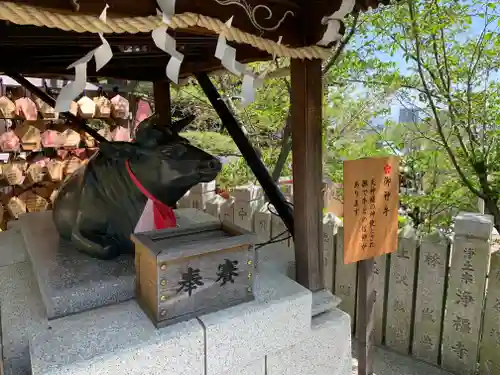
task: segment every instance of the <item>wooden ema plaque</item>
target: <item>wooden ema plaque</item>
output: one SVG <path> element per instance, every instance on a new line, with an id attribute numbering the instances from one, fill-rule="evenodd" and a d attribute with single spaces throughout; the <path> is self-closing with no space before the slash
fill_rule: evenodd
<path id="1" fill-rule="evenodd" d="M 136 296 L 139 304 L 158 328 L 248 301 L 253 299 L 253 279 L 255 263 L 254 245 L 256 238 L 254 234 L 227 223 L 193 224 L 187 228 L 171 228 L 135 234 L 130 237 L 135 244 Z"/>
<path id="2" fill-rule="evenodd" d="M 377 157 L 344 162 L 344 263 L 347 264 L 393 252 L 397 249 L 398 219 L 399 197 L 399 159 L 395 157 Z"/>

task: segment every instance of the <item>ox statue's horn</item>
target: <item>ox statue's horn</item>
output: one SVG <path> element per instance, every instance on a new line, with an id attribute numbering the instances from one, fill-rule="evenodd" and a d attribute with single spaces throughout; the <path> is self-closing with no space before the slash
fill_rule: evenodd
<path id="1" fill-rule="evenodd" d="M 172 123 L 171 128 L 172 132 L 174 133 L 178 133 L 180 132 L 186 127 L 193 122 L 196 118 L 196 116 L 192 114 L 189 115 L 179 120 Z"/>

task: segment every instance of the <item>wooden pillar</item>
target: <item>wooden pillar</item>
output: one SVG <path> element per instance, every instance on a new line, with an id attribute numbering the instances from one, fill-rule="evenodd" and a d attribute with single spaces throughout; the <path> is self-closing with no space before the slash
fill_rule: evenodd
<path id="1" fill-rule="evenodd" d="M 358 273 L 359 277 L 358 288 L 358 309 L 356 329 L 358 338 L 358 375 L 373 375 L 373 352 L 374 348 L 373 341 L 374 321 L 376 292 L 373 288 L 374 276 L 373 267 L 374 269 L 374 258 L 370 258 L 359 262 Z"/>
<path id="2" fill-rule="evenodd" d="M 167 80 L 163 80 L 159 81 L 155 81 L 153 85 L 154 91 L 155 107 L 155 111 L 159 116 L 161 125 L 167 127 L 171 127 L 171 105 L 170 86 L 170 82 Z"/>
<path id="3" fill-rule="evenodd" d="M 294 212 L 295 231 L 294 242 L 296 262 L 296 274 L 298 282 L 312 291 L 316 291 L 324 288 L 323 273 L 323 263 L 322 248 L 323 244 L 322 213 L 323 206 L 322 183 L 323 176 L 322 169 L 322 68 L 320 60 L 303 60 L 291 59 L 291 101 L 292 123 L 292 140 Z"/>

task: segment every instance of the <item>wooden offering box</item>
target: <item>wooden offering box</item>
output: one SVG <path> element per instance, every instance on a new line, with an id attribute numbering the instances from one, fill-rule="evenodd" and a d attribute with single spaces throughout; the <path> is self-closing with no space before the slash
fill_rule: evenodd
<path id="1" fill-rule="evenodd" d="M 228 223 L 202 223 L 192 225 L 187 228 L 172 228 L 135 234 L 131 237 L 135 245 L 136 281 L 136 295 L 139 303 L 157 327 L 161 327 L 211 312 L 217 311 L 253 299 L 253 279 L 255 263 L 255 254 L 254 245 L 256 238 L 254 234 Z"/>

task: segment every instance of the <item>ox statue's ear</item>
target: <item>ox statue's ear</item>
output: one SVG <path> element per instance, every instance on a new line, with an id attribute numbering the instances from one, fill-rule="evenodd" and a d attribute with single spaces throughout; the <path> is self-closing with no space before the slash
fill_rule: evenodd
<path id="1" fill-rule="evenodd" d="M 114 160 L 121 159 L 127 160 L 134 157 L 138 155 L 138 146 L 128 142 L 101 142 L 99 145 L 99 149 L 102 154 L 107 157 Z"/>
<path id="2" fill-rule="evenodd" d="M 196 119 L 196 115 L 191 114 L 171 124 L 171 131 L 175 134 L 177 134 L 190 124 Z"/>

